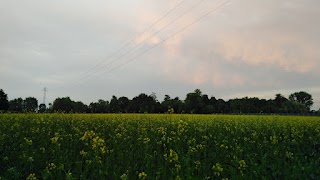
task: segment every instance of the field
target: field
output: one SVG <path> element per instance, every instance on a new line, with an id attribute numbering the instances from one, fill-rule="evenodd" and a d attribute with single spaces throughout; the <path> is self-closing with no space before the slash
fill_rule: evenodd
<path id="1" fill-rule="evenodd" d="M 320 117 L 260 116 L 203 115 L 180 115 L 114 114 L 103 115 L 75 114 L 0 114 L 0 179 L 262 179 L 320 179 Z"/>

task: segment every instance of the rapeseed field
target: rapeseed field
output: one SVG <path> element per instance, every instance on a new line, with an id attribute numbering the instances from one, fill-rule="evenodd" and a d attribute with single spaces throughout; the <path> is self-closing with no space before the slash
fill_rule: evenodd
<path id="1" fill-rule="evenodd" d="M 283 116 L 258 116 L 206 115 L 180 115 L 168 114 L 164 115 L 138 114 L 14 114 L 0 114 L 0 179 L 126 179 L 320 179 L 320 117 Z"/>

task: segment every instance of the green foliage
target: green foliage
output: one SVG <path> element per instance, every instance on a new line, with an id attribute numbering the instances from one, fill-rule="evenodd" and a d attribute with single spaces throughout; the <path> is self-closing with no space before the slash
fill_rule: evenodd
<path id="1" fill-rule="evenodd" d="M 301 92 L 296 92 L 290 95 L 289 98 L 291 101 L 299 103 L 306 107 L 309 111 L 310 109 L 313 104 L 313 102 L 312 95 L 309 94 L 303 91 L 299 91 Z"/>
<path id="2" fill-rule="evenodd" d="M 63 112 L 68 113 L 72 112 L 77 113 L 83 113 L 87 112 L 88 106 L 79 101 L 77 102 L 76 102 L 72 100 L 68 97 L 64 97 L 62 98 L 58 98 L 53 102 L 52 109 L 53 112 Z"/>
<path id="3" fill-rule="evenodd" d="M 209 98 L 207 94 L 203 94 L 200 89 L 197 89 L 192 92 L 187 94 L 185 100 L 180 100 L 178 96 L 173 99 L 168 95 L 165 95 L 163 102 L 159 102 L 155 93 L 149 95 L 142 93 L 131 99 L 123 96 L 119 98 L 113 95 L 110 101 L 100 100 L 97 102 L 92 102 L 88 106 L 80 101 L 75 102 L 68 97 L 58 98 L 51 104 L 47 110 L 44 105 L 38 106 L 37 98 L 29 97 L 24 100 L 21 98 L 14 99 L 9 102 L 10 106 L 9 107 L 10 112 L 36 112 L 37 108 L 40 113 L 46 112 L 50 113 L 54 112 L 75 113 L 166 113 L 169 107 L 172 108 L 174 113 L 179 114 L 185 113 L 190 114 L 293 114 L 297 115 L 316 114 L 315 111 L 309 111 L 313 103 L 312 95 L 302 91 L 291 94 L 288 99 L 279 93 L 274 99 L 260 99 L 256 97 L 247 98 L 249 97 L 231 99 L 227 101 L 221 99 L 217 99 L 213 96 Z M 0 111 L 5 111 L 8 109 L 7 105 L 7 96 L 1 89 L 0 98 Z"/>
<path id="4" fill-rule="evenodd" d="M 22 98 L 18 98 L 16 99 L 10 100 L 9 104 L 10 104 L 9 110 L 11 111 L 9 112 L 14 112 L 18 113 L 19 112 L 23 112 L 23 108 L 24 108 L 23 104 L 23 100 Z"/>
<path id="5" fill-rule="evenodd" d="M 27 97 L 23 102 L 23 108 L 24 112 L 36 112 L 36 111 L 38 107 L 38 102 L 36 98 L 32 97 Z"/>
<path id="6" fill-rule="evenodd" d="M 7 111 L 9 108 L 9 103 L 7 94 L 1 89 L 0 90 L 0 112 L 3 111 Z"/>
<path id="7" fill-rule="evenodd" d="M 26 99 L 18 98 L 14 99 L 9 102 L 10 107 L 9 108 L 10 112 L 20 113 L 25 112 L 36 112 L 38 108 L 38 100 L 36 98 L 32 97 L 27 97 Z"/>
<path id="8" fill-rule="evenodd" d="M 90 115 L 84 114 L 0 114 L 0 179 L 320 179 L 320 117 L 260 116 L 193 115 L 176 115 L 172 114 L 162 115 L 128 114 Z"/>
<path id="9" fill-rule="evenodd" d="M 47 110 L 46 105 L 42 103 L 42 104 L 39 105 L 39 109 L 38 112 L 41 113 L 45 113 Z"/>

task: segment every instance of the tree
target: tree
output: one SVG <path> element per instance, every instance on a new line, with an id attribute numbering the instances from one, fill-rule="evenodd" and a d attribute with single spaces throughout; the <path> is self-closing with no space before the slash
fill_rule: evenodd
<path id="1" fill-rule="evenodd" d="M 42 113 L 46 112 L 47 108 L 46 110 L 46 105 L 42 103 L 39 105 L 39 108 L 38 112 L 41 113 Z"/>
<path id="2" fill-rule="evenodd" d="M 243 111 L 244 106 L 245 108 L 244 104 L 241 99 L 235 98 L 237 99 L 232 99 L 228 101 L 230 105 L 230 109 L 231 113 L 236 113 L 236 114 L 240 113 L 240 115 Z"/>
<path id="3" fill-rule="evenodd" d="M 168 95 L 165 95 L 164 100 L 161 104 L 162 108 L 161 112 L 167 112 L 173 108 L 173 112 L 176 113 L 181 113 L 183 109 L 183 102 L 178 98 L 180 97 L 175 97 L 174 99 L 170 99 L 172 98 Z"/>
<path id="4" fill-rule="evenodd" d="M 125 113 L 127 113 L 129 111 L 128 107 L 129 109 L 130 100 L 126 97 L 122 96 L 124 97 L 120 97 L 118 100 L 118 103 L 120 111 L 120 112 Z"/>
<path id="5" fill-rule="evenodd" d="M 22 98 L 15 98 L 17 99 L 10 100 L 9 105 L 9 110 L 12 112 L 20 113 L 23 112 L 23 104 L 24 102 Z"/>
<path id="6" fill-rule="evenodd" d="M 274 100 L 270 99 L 268 100 L 262 99 L 261 101 L 260 99 L 260 104 L 261 102 L 262 106 L 260 110 L 261 113 L 275 113 L 277 108 L 276 108 Z"/>
<path id="7" fill-rule="evenodd" d="M 89 108 L 89 112 L 94 113 L 108 113 L 109 111 L 109 101 L 105 101 L 101 99 L 99 99 L 98 102 L 94 102 L 90 103 L 89 107 L 87 108 Z"/>
<path id="8" fill-rule="evenodd" d="M 241 99 L 236 99 L 234 100 L 238 102 L 237 106 L 238 105 L 236 109 L 234 109 L 231 101 L 228 102 L 230 102 L 230 106 L 231 110 L 236 111 L 238 110 L 240 114 L 241 113 L 246 113 L 244 114 L 253 113 L 257 113 L 261 112 L 261 108 L 260 101 L 257 97 L 251 98 L 245 97 Z"/>
<path id="9" fill-rule="evenodd" d="M 209 99 L 207 94 L 203 94 L 201 97 L 201 99 L 199 105 L 199 113 L 204 114 L 209 114 L 213 113 L 213 109 L 215 109 L 211 106 L 213 105 L 210 105 L 210 99 Z"/>
<path id="10" fill-rule="evenodd" d="M 156 102 L 156 100 L 154 96 L 150 95 L 150 96 L 144 93 L 141 93 L 140 95 L 133 98 L 130 104 L 130 112 L 137 113 L 152 113 L 159 112 L 161 108 L 161 107 L 160 103 Z"/>
<path id="11" fill-rule="evenodd" d="M 284 103 L 284 102 L 288 101 L 288 99 L 284 97 L 284 96 L 280 94 L 276 94 L 276 96 L 274 100 L 275 101 L 275 105 L 278 107 L 281 107 Z"/>
<path id="12" fill-rule="evenodd" d="M 113 113 L 118 113 L 120 111 L 119 104 L 118 100 L 116 96 L 112 96 L 112 98 L 110 102 L 110 111 Z"/>
<path id="13" fill-rule="evenodd" d="M 58 98 L 53 102 L 52 109 L 53 112 L 64 112 L 68 113 L 73 111 L 73 101 L 69 98 L 71 97 L 64 97 L 62 98 Z"/>
<path id="14" fill-rule="evenodd" d="M 210 109 L 210 113 L 218 113 L 217 109 L 216 105 L 217 107 L 217 99 L 216 98 L 212 96 L 209 101 L 209 105 L 206 106 L 211 106 L 206 108 L 209 109 Z"/>
<path id="15" fill-rule="evenodd" d="M 224 99 L 218 99 L 216 103 L 216 109 L 217 113 L 229 113 L 230 111 L 230 109 L 228 103 L 223 100 Z"/>
<path id="16" fill-rule="evenodd" d="M 168 101 L 172 99 L 171 98 L 169 95 L 165 95 L 164 100 L 164 101 Z"/>
<path id="17" fill-rule="evenodd" d="M 9 103 L 7 94 L 1 89 L 0 90 L 0 111 L 7 111 L 9 108 Z"/>
<path id="18" fill-rule="evenodd" d="M 289 100 L 295 102 L 299 103 L 303 105 L 310 111 L 310 109 L 313 104 L 313 102 L 312 95 L 307 93 L 303 91 L 299 91 L 301 92 L 296 92 L 292 94 L 289 96 Z"/>
<path id="19" fill-rule="evenodd" d="M 202 94 L 201 90 L 197 89 L 194 92 L 190 93 L 187 94 L 185 101 L 185 111 L 188 113 L 193 113 L 197 114 L 200 113 L 200 112 L 203 107 L 202 98 Z"/>
<path id="20" fill-rule="evenodd" d="M 173 109 L 172 104 L 172 100 L 170 96 L 169 95 L 165 95 L 164 99 L 161 104 L 162 106 L 162 111 L 164 112 L 168 112 L 172 107 Z M 174 111 L 175 113 L 175 110 Z"/>
<path id="21" fill-rule="evenodd" d="M 47 112 L 52 113 L 53 111 L 53 104 L 51 103 L 48 104 Z"/>
<path id="22" fill-rule="evenodd" d="M 282 109 L 282 113 L 295 114 L 304 114 L 309 112 L 309 111 L 303 104 L 293 101 L 286 101 Z"/>
<path id="23" fill-rule="evenodd" d="M 276 111 L 274 112 L 279 113 L 287 113 L 286 106 L 285 108 L 286 103 L 288 100 L 288 99 L 284 97 L 284 96 L 280 94 L 276 94 L 276 96 L 274 100 L 276 108 Z"/>
<path id="24" fill-rule="evenodd" d="M 73 108 L 73 112 L 78 113 L 86 113 L 88 108 L 87 105 L 86 105 L 80 101 L 75 102 L 72 103 L 73 105 L 72 104 Z"/>
<path id="25" fill-rule="evenodd" d="M 32 97 L 27 97 L 23 102 L 23 111 L 26 112 L 36 112 L 36 111 L 38 107 L 38 100 L 36 98 Z"/>

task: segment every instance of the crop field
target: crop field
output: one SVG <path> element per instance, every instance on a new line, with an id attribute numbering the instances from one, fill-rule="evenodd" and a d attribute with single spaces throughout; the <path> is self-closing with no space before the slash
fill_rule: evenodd
<path id="1" fill-rule="evenodd" d="M 83 114 L 0 114 L 0 179 L 320 179 L 320 117 L 278 116 L 242 116 L 220 115 L 185 115 L 113 114 L 101 115 Z"/>

